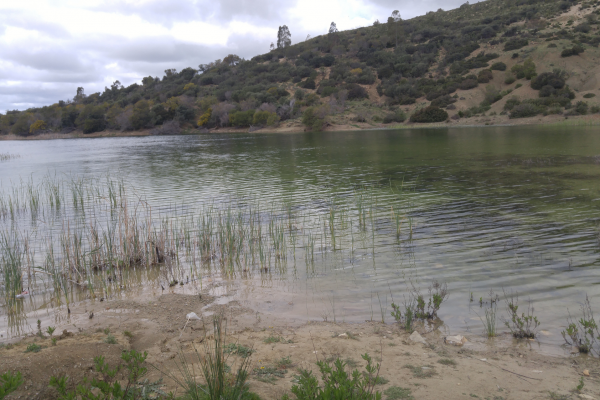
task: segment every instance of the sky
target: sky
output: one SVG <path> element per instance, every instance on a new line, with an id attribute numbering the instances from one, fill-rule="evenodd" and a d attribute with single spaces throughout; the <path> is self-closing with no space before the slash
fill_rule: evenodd
<path id="1" fill-rule="evenodd" d="M 84 87 L 86 94 L 101 92 L 116 80 L 127 86 L 149 75 L 163 77 L 165 69 L 174 68 L 178 70 L 188 67 L 194 68 L 232 53 L 248 59 L 256 55 L 268 52 L 270 43 L 276 41 L 278 26 L 286 24 L 290 29 L 293 43 L 326 33 L 333 20 L 340 31 L 370 25 L 376 20 L 385 21 L 393 10 L 399 10 L 403 19 L 408 19 L 440 8 L 447 10 L 458 7 L 467 0 L 166 0 L 15 0 L 0 2 L 0 111 L 43 106 L 73 98 L 77 87 Z"/>

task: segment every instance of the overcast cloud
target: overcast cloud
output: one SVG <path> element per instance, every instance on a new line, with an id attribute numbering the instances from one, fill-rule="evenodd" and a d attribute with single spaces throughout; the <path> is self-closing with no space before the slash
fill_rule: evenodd
<path id="1" fill-rule="evenodd" d="M 77 86 L 83 86 L 88 94 L 101 91 L 118 79 L 127 86 L 149 75 L 162 77 L 165 69 L 194 67 L 233 53 L 248 59 L 268 51 L 270 43 L 275 41 L 278 27 L 285 24 L 290 28 L 293 44 L 304 40 L 308 34 L 315 36 L 326 33 L 332 20 L 342 30 L 369 25 L 377 19 L 385 21 L 393 10 L 398 9 L 405 20 L 441 8 L 446 10 L 460 6 L 465 0 L 260 0 L 20 0 L 0 2 L 0 110 L 28 108 L 51 104 L 74 97 Z"/>

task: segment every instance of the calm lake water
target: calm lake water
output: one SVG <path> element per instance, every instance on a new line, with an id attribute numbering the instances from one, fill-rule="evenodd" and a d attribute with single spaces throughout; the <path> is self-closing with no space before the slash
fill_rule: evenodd
<path id="1" fill-rule="evenodd" d="M 275 252 L 268 253 L 270 269 L 268 275 L 253 268 L 248 275 L 225 275 L 206 268 L 199 275 L 205 284 L 218 282 L 212 291 L 266 313 L 276 313 L 300 320 L 323 320 L 353 322 L 372 320 L 392 322 L 390 302 L 401 303 L 413 285 L 425 291 L 432 279 L 447 283 L 450 296 L 439 313 L 445 331 L 483 333 L 479 298 L 488 299 L 491 289 L 503 299 L 503 292 L 517 292 L 523 308 L 529 298 L 542 324 L 540 341 L 557 347 L 562 341 L 560 333 L 569 313 L 579 316 L 579 306 L 587 294 L 596 312 L 600 312 L 600 135 L 598 128 L 494 127 L 476 128 L 288 134 L 229 134 L 163 137 L 80 139 L 43 141 L 0 142 L 0 152 L 21 156 L 0 163 L 0 180 L 6 197 L 22 181 L 41 182 L 44 176 L 120 177 L 153 207 L 153 212 L 181 217 L 209 204 L 217 210 L 224 204 L 242 209 L 249 202 L 269 211 L 287 203 L 294 216 L 294 235 L 286 237 L 286 257 L 275 259 Z M 36 330 L 34 321 L 42 315 L 60 318 L 48 310 L 48 297 L 34 297 L 24 300 L 20 317 L 10 316 L 2 308 L 0 328 L 5 339 Z M 162 282 L 149 276 L 140 278 L 136 293 L 154 293 Z M 18 222 L 21 230 L 31 232 L 45 225 L 22 216 Z M 361 228 L 357 197 L 370 209 Z M 0 231 L 14 229 L 15 222 L 0 219 Z M 310 261 L 306 255 L 311 239 L 315 249 Z M 498 317 L 506 316 L 502 299 L 498 307 Z M 35 256 L 42 260 L 45 252 L 40 244 Z M 336 232 L 328 225 L 333 209 Z M 396 236 L 398 220 L 402 222 L 400 237 Z M 91 302 L 82 295 L 74 298 Z"/>

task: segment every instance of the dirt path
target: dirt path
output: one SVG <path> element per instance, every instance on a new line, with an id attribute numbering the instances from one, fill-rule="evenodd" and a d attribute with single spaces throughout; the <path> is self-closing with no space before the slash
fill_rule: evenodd
<path id="1" fill-rule="evenodd" d="M 597 359 L 580 356 L 569 358 L 552 357 L 539 354 L 524 342 L 508 347 L 485 346 L 480 350 L 469 341 L 462 348 L 446 344 L 439 331 L 422 334 L 428 344 L 415 343 L 409 339 L 409 334 L 397 326 L 377 323 L 339 324 L 320 322 L 297 324 L 269 315 L 259 314 L 234 302 L 220 306 L 209 296 L 166 294 L 150 301 L 119 300 L 101 304 L 94 312 L 94 318 L 79 319 L 77 326 L 67 330 L 73 335 L 64 335 L 53 347 L 50 340 L 32 336 L 0 350 L 0 373 L 15 369 L 24 373 L 25 383 L 10 399 L 54 399 L 56 393 L 47 386 L 51 375 L 68 374 L 71 383 L 96 374 L 93 370 L 93 358 L 101 354 L 112 364 L 117 362 L 122 350 L 134 349 L 149 354 L 147 361 L 159 369 L 150 368 L 150 380 L 162 377 L 160 371 L 175 371 L 180 350 L 189 355 L 193 354 L 195 348 L 202 350 L 202 343 L 211 332 L 211 314 L 220 313 L 227 318 L 228 341 L 253 349 L 251 369 L 281 365 L 282 358 L 289 364 L 283 377 L 264 383 L 257 374 L 251 374 L 250 389 L 265 399 L 278 399 L 292 387 L 292 380 L 300 368 L 316 371 L 316 360 L 341 358 L 354 368 L 363 369 L 365 364 L 360 354 L 368 353 L 381 364 L 382 384 L 376 387 L 381 391 L 393 386 L 409 389 L 415 399 L 558 399 L 581 398 L 573 392 L 586 369 L 591 376 L 584 376 L 585 387 L 581 393 L 600 400 L 600 365 Z M 39 353 L 25 353 L 26 346 L 34 342 L 43 346 Z M 195 312 L 202 320 L 191 321 L 182 332 L 189 311 Z M 115 338 L 118 344 L 105 344 L 107 328 Z M 178 390 L 169 378 L 164 381 L 166 391 Z M 232 354 L 228 363 L 233 366 L 240 358 Z M 73 309 L 73 313 L 89 314 L 83 309 Z"/>

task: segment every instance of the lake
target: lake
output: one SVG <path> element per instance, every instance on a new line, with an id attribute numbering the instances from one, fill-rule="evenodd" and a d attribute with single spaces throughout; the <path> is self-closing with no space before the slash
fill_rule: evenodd
<path id="1" fill-rule="evenodd" d="M 300 321 L 315 320 L 358 322 L 368 320 L 392 322 L 390 303 L 403 304 L 417 288 L 424 295 L 434 279 L 448 285 L 449 297 L 439 311 L 443 332 L 484 333 L 480 317 L 498 295 L 499 331 L 506 331 L 499 319 L 506 317 L 504 293 L 518 293 L 521 311 L 530 301 L 541 323 L 539 341 L 556 347 L 564 342 L 560 334 L 570 313 L 577 318 L 586 295 L 600 313 L 600 134 L 595 127 L 520 127 L 393 130 L 284 134 L 214 134 L 165 137 L 111 138 L 0 142 L 0 152 L 19 156 L 0 162 L 0 230 L 4 238 L 3 289 L 0 329 L 4 340 L 35 331 L 37 318 L 59 325 L 68 322 L 64 301 L 95 303 L 100 297 L 155 296 L 166 290 L 193 293 L 205 287 L 227 300 L 237 300 L 261 313 L 273 313 Z M 35 294 L 13 304 L 8 295 L 6 249 L 10 244 L 22 247 L 23 286 Z M 113 240 L 129 235 L 139 248 L 139 257 Z M 74 265 L 67 280 L 56 282 L 59 263 L 64 278 L 67 265 Z M 120 226 L 127 230 L 135 219 L 133 233 L 122 233 Z M 60 204 L 51 200 L 53 187 Z M 147 257 L 148 268 L 139 267 Z"/>

